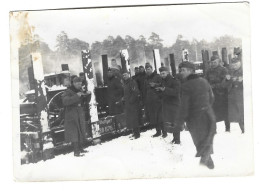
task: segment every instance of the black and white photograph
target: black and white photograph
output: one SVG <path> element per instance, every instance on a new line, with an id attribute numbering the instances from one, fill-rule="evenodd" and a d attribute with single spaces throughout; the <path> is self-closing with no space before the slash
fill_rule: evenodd
<path id="1" fill-rule="evenodd" d="M 13 142 L 13 160 L 14 180 L 19 181 L 112 180 L 199 177 L 225 177 L 252 176 L 254 172 L 254 159 L 252 111 L 250 6 L 249 2 L 216 3 L 112 6 L 10 11 L 9 19 L 12 82 Z"/>

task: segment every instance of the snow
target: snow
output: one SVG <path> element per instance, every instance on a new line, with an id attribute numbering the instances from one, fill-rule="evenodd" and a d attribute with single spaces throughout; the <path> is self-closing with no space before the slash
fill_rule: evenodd
<path id="1" fill-rule="evenodd" d="M 41 180 L 82 180 L 105 179 L 121 179 L 144 178 L 158 178 L 181 177 L 218 176 L 234 176 L 251 175 L 253 172 L 252 139 L 252 135 L 251 131 L 246 129 L 246 134 L 241 134 L 239 125 L 231 123 L 231 133 L 225 132 L 224 123 L 218 123 L 218 132 L 214 140 L 214 154 L 212 157 L 215 163 L 215 169 L 211 170 L 199 165 L 199 158 L 195 158 L 195 147 L 188 131 L 181 132 L 181 145 L 174 145 L 170 143 L 173 137 L 169 133 L 165 140 L 161 137 L 154 138 L 150 137 L 155 133 L 155 130 L 150 130 L 141 133 L 141 138 L 134 140 L 130 140 L 130 136 L 123 136 L 104 143 L 86 148 L 85 150 L 90 151 L 83 157 L 74 157 L 72 152 L 67 154 L 57 156 L 53 159 L 45 161 L 41 161 L 35 164 L 28 164 L 20 166 L 24 174 L 23 179 L 36 181 Z"/>
<path id="2" fill-rule="evenodd" d="M 64 90 L 68 88 L 62 85 L 56 86 L 58 85 L 54 85 L 51 87 L 46 86 L 48 89 L 48 91 L 53 91 Z"/>

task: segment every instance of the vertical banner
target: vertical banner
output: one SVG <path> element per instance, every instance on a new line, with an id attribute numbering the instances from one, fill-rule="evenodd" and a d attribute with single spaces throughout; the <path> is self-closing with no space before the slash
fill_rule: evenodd
<path id="1" fill-rule="evenodd" d="M 161 65 L 161 61 L 160 56 L 159 49 L 155 49 L 153 50 L 154 64 L 154 68 L 157 72 L 159 75 L 160 71 L 159 73 L 159 68 Z"/>
<path id="2" fill-rule="evenodd" d="M 103 73 L 103 82 L 104 86 L 107 86 L 108 82 L 107 71 L 108 73 L 108 60 L 107 55 L 102 55 L 102 59 Z"/>
<path id="3" fill-rule="evenodd" d="M 208 67 L 209 59 L 209 52 L 207 50 L 203 50 L 201 51 L 202 53 L 203 67 L 203 72 L 204 76 L 207 71 L 209 66 Z"/>
<path id="4" fill-rule="evenodd" d="M 187 49 L 183 49 L 182 52 L 182 61 L 189 61 L 189 53 Z"/>
<path id="5" fill-rule="evenodd" d="M 174 76 L 176 75 L 176 70 L 175 61 L 174 54 L 173 53 L 169 55 L 170 60 L 170 64 L 173 77 Z"/>
<path id="6" fill-rule="evenodd" d="M 92 131 L 93 138 L 95 138 L 99 136 L 100 135 L 99 130 L 99 124 L 94 122 L 98 122 L 98 113 L 96 103 L 96 99 L 94 91 L 95 91 L 94 79 L 92 62 L 91 61 L 90 51 L 88 50 L 82 50 L 81 52 L 82 56 L 83 72 L 85 73 L 85 77 L 87 82 L 87 90 L 91 92 L 91 99 L 89 105 L 90 115 L 92 124 L 95 123 L 93 126 Z"/>
<path id="7" fill-rule="evenodd" d="M 167 57 L 165 58 L 164 59 L 164 66 L 169 69 L 170 72 L 171 68 L 170 70 L 169 58 Z"/>
<path id="8" fill-rule="evenodd" d="M 121 63 L 122 67 L 122 71 L 126 71 L 126 70 L 130 72 L 131 72 L 130 69 L 129 57 L 128 50 L 126 49 L 124 49 L 120 51 Z"/>

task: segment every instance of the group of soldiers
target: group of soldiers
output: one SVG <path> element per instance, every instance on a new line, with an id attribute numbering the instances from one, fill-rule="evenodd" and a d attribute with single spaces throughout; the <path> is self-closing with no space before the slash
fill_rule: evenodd
<path id="1" fill-rule="evenodd" d="M 194 64 L 188 61 L 185 61 L 179 64 L 179 73 L 176 75 L 171 75 L 169 68 L 163 66 L 159 68 L 159 75 L 150 63 L 135 68 L 135 75 L 131 77 L 129 70 L 122 71 L 121 67 L 116 64 L 116 60 L 112 59 L 110 67 L 107 74 L 108 80 L 108 101 L 109 115 L 116 115 L 124 112 L 125 114 L 127 128 L 131 129 L 133 133 L 131 139 L 136 139 L 140 138 L 140 128 L 143 124 L 142 110 L 144 109 L 145 119 L 156 132 L 152 137 L 167 137 L 169 133 L 173 134 L 172 144 L 181 144 L 180 134 L 185 129 L 189 131 L 197 151 L 196 157 L 201 157 L 200 163 L 206 166 L 210 169 L 214 169 L 214 163 L 211 157 L 213 153 L 213 139 L 216 132 L 216 122 L 225 121 L 226 131 L 230 132 L 230 122 L 235 122 L 239 123 L 242 133 L 244 133 L 243 84 L 243 79 L 241 58 L 237 57 L 233 58 L 228 67 L 224 67 L 220 58 L 215 54 L 210 61 L 210 67 L 203 77 L 196 74 Z M 69 142 L 73 142 L 75 156 L 81 156 L 84 151 L 80 145 L 83 139 L 84 131 L 84 123 L 82 111 L 82 98 L 89 100 L 91 92 L 82 93 L 81 89 L 84 80 L 79 77 L 74 77 L 69 88 L 62 94 L 62 100 L 65 107 L 65 139 Z"/>
<path id="2" fill-rule="evenodd" d="M 233 58 L 228 67 L 223 66 L 223 63 L 217 54 L 212 56 L 209 64 L 209 68 L 202 78 L 195 73 L 195 67 L 193 63 L 186 61 L 179 64 L 179 73 L 174 76 L 170 74 L 169 68 L 165 67 L 159 68 L 160 75 L 154 69 L 150 63 L 146 63 L 144 68 L 143 66 L 135 67 L 135 75 L 131 78 L 129 71 L 124 71 L 120 72 L 120 67 L 112 67 L 109 71 L 109 79 L 108 88 L 110 115 L 115 115 L 124 111 L 125 113 L 127 127 L 133 130 L 132 138 L 136 139 L 140 137 L 140 126 L 142 126 L 142 108 L 145 112 L 145 118 L 149 125 L 157 131 L 152 137 L 162 136 L 164 138 L 168 136 L 168 133 L 173 133 L 173 138 L 172 143 L 177 144 L 181 144 L 180 133 L 183 129 L 189 130 L 197 151 L 196 157 L 201 157 L 200 163 L 211 169 L 214 169 L 214 163 L 211 157 L 213 153 L 213 139 L 216 132 L 216 122 L 225 121 L 226 132 L 230 132 L 230 122 L 235 122 L 239 123 L 242 133 L 244 133 L 243 80 L 241 58 L 237 57 Z M 122 73 L 123 83 L 119 77 Z"/>

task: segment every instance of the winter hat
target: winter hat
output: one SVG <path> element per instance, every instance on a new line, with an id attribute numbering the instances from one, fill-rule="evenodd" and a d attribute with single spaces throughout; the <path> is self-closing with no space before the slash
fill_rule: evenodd
<path id="1" fill-rule="evenodd" d="M 237 57 L 231 59 L 231 63 L 235 63 L 240 62 L 240 59 Z"/>
<path id="2" fill-rule="evenodd" d="M 148 61 L 145 65 L 145 69 L 151 68 L 152 69 L 153 68 L 149 62 Z"/>
<path id="3" fill-rule="evenodd" d="M 162 66 L 162 67 L 159 68 L 160 73 L 161 72 L 165 71 L 169 71 L 167 67 Z"/>
<path id="4" fill-rule="evenodd" d="M 77 76 L 75 77 L 74 77 L 72 81 L 74 82 L 72 83 L 81 82 L 82 82 L 82 79 Z"/>
<path id="5" fill-rule="evenodd" d="M 144 69 L 144 66 L 140 65 L 142 66 L 139 66 L 139 69 L 142 68 Z"/>
<path id="6" fill-rule="evenodd" d="M 179 66 L 179 68 L 189 68 L 193 70 L 195 70 L 195 68 L 194 64 L 188 61 L 186 61 L 182 62 Z"/>
<path id="7" fill-rule="evenodd" d="M 214 55 L 211 57 L 211 61 L 213 61 L 217 59 L 220 59 L 218 55 Z"/>

